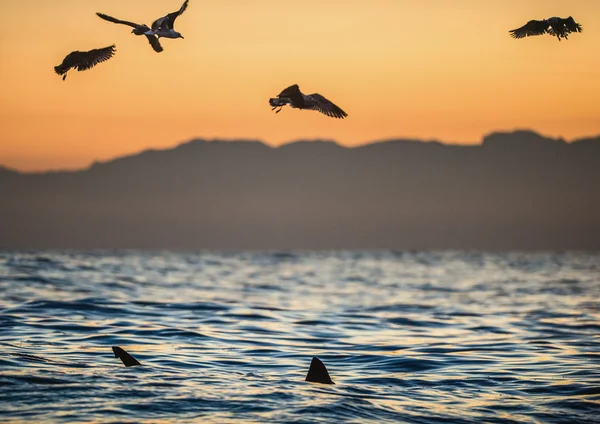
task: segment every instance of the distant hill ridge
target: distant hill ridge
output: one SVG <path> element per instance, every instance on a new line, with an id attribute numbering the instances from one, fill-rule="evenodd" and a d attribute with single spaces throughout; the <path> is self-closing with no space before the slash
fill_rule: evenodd
<path id="1" fill-rule="evenodd" d="M 47 248 L 234 249 L 330 249 L 347 248 L 533 250 L 600 249 L 600 137 L 581 139 L 569 143 L 527 131 L 488 134 L 480 145 L 453 145 L 415 140 L 391 140 L 349 148 L 330 141 L 300 141 L 273 148 L 257 141 L 215 141 L 193 140 L 171 149 L 151 150 L 95 164 L 85 170 L 23 174 L 0 167 L 0 248 L 18 249 Z"/>
<path id="2" fill-rule="evenodd" d="M 587 146 L 600 144 L 600 136 L 575 139 L 569 142 L 561 138 L 545 137 L 536 132 L 528 130 L 519 130 L 510 132 L 494 132 L 484 136 L 481 144 L 450 144 L 435 140 L 407 139 L 400 138 L 372 142 L 355 146 L 343 146 L 332 140 L 323 140 L 319 139 L 294 141 L 275 147 L 270 146 L 259 140 L 235 139 L 231 140 L 221 139 L 208 140 L 200 138 L 190 140 L 182 143 L 172 148 L 160 149 L 149 149 L 136 153 L 119 157 L 102 162 L 98 161 L 93 163 L 90 168 L 94 168 L 115 162 L 127 161 L 133 158 L 145 158 L 163 154 L 192 153 L 196 152 L 203 148 L 213 148 L 217 149 L 234 147 L 247 150 L 252 148 L 259 149 L 285 150 L 302 148 L 321 149 L 328 149 L 332 151 L 336 149 L 383 149 L 399 145 L 406 147 L 410 145 L 417 149 L 424 148 L 429 148 L 433 146 L 455 148 L 485 148 L 508 149 L 516 148 L 522 151 L 536 148 L 543 149 L 573 146 Z M 0 165 L 0 172 L 26 173 Z M 59 171 L 51 171 L 31 172 L 35 174 Z M 89 169 L 85 168 L 77 171 L 84 171 Z"/>

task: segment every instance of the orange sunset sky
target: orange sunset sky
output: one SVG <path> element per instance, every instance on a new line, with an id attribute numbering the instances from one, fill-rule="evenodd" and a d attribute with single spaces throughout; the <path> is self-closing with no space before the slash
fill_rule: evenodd
<path id="1" fill-rule="evenodd" d="M 600 134 L 600 0 L 191 0 L 188 10 L 177 19 L 176 28 L 186 39 L 162 40 L 165 51 L 157 55 L 144 38 L 132 35 L 129 27 L 108 23 L 95 16 L 98 11 L 123 19 L 150 24 L 154 19 L 179 8 L 181 0 L 0 0 L 3 28 L 0 40 L 0 80 L 3 88 L 0 109 L 0 164 L 21 170 L 71 169 L 149 148 L 165 148 L 193 138 L 253 138 L 275 145 L 298 139 L 329 138 L 349 146 L 392 137 L 412 137 L 460 143 L 477 143 L 488 131 L 529 128 L 550 136 L 572 138 Z M 270 109 L 267 99 L 296 82 L 305 93 L 320 92 L 350 114 L 346 120 L 333 119 L 312 111 L 284 110 L 276 116 Z M 520 40 L 511 39 L 507 31 L 534 19 L 572 15 L 583 27 L 583 32 L 560 42 L 548 35 Z M 70 72 L 65 82 L 52 69 L 71 51 L 103 47 L 116 43 L 118 52 L 112 59 L 86 72 Z"/>

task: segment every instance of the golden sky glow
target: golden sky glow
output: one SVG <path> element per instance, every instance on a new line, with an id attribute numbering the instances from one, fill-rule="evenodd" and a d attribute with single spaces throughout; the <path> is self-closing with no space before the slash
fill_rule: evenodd
<path id="1" fill-rule="evenodd" d="M 392 137 L 414 137 L 464 143 L 479 142 L 484 133 L 499 129 L 530 128 L 552 136 L 577 137 L 600 134 L 600 0 L 191 0 L 188 10 L 177 20 L 176 27 L 186 39 L 161 41 L 166 51 L 156 55 L 143 37 L 131 35 L 129 27 L 107 23 L 94 15 L 100 11 L 118 18 L 150 24 L 153 19 L 180 8 L 181 0 L 1 0 L 0 75 L 3 96 L 0 105 L 0 164 L 23 170 L 85 167 L 92 162 L 151 148 L 166 148 L 195 137 L 260 139 L 274 145 L 301 138 L 328 138 L 350 145 Z M 320 92 L 350 114 L 346 120 L 332 119 L 315 112 L 284 109 L 277 115 L 271 112 L 267 99 L 296 82 L 305 93 Z M 548 35 L 513 41 L 507 32 L 533 19 L 571 15 L 583 25 L 583 32 L 560 42 Z M 70 72 L 65 83 L 52 69 L 71 51 L 103 47 L 116 43 L 116 57 L 86 72 Z"/>

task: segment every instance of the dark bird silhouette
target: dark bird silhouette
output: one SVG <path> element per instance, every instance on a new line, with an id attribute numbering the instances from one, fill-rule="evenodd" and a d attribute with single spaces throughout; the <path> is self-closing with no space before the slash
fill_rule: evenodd
<path id="1" fill-rule="evenodd" d="M 317 357 L 313 357 L 306 377 L 305 381 L 326 384 L 335 384 L 331 379 L 329 374 L 324 364 Z"/>
<path id="2" fill-rule="evenodd" d="M 63 81 L 66 79 L 67 73 L 72 67 L 78 71 L 83 71 L 91 68 L 98 64 L 112 58 L 116 51 L 116 46 L 112 45 L 104 48 L 90 50 L 86 52 L 74 51 L 68 54 L 64 59 L 60 65 L 54 67 L 55 72 L 60 75 L 63 75 Z"/>
<path id="3" fill-rule="evenodd" d="M 510 35 L 514 38 L 518 39 L 533 36 L 542 35 L 546 33 L 557 37 L 559 41 L 563 38 L 568 39 L 568 35 L 573 32 L 582 32 L 582 27 L 570 16 L 567 18 L 553 17 L 548 19 L 540 20 L 531 20 L 522 27 L 509 31 Z"/>
<path id="4" fill-rule="evenodd" d="M 152 24 L 152 32 L 159 37 L 172 38 L 184 38 L 180 33 L 174 30 L 174 25 L 176 18 L 182 14 L 187 8 L 189 0 L 185 0 L 184 2 L 178 11 L 170 13 L 162 17 L 155 20 Z"/>
<path id="5" fill-rule="evenodd" d="M 280 112 L 284 105 L 289 104 L 292 108 L 316 110 L 328 116 L 342 119 L 348 115 L 340 108 L 320 94 L 316 93 L 306 95 L 301 92 L 298 85 L 295 84 L 285 89 L 275 98 L 271 98 L 269 102 L 273 110 L 277 109 L 276 113 Z"/>
<path id="6" fill-rule="evenodd" d="M 123 349 L 122 348 L 117 346 L 113 346 L 112 349 L 116 358 L 120 358 L 123 363 L 126 367 L 135 366 L 141 365 L 141 363 L 139 362 L 132 356 Z"/>
<path id="7" fill-rule="evenodd" d="M 159 53 L 163 51 L 162 47 L 157 36 L 153 34 L 151 28 L 144 24 L 139 24 L 128 21 L 120 20 L 105 14 L 97 12 L 96 15 L 105 20 L 113 23 L 126 25 L 132 27 L 133 27 L 132 33 L 136 35 L 144 35 L 148 40 L 150 44 L 154 50 Z"/>

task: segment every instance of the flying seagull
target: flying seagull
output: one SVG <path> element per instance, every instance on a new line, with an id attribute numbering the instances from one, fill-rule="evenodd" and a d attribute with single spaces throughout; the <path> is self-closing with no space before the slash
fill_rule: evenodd
<path id="1" fill-rule="evenodd" d="M 162 47 L 157 36 L 153 34 L 151 28 L 144 24 L 138 24 L 128 21 L 120 20 L 102 13 L 96 13 L 99 17 L 107 21 L 114 23 L 121 24 L 133 27 L 132 33 L 136 35 L 145 35 L 153 49 L 158 53 L 163 51 Z"/>
<path id="2" fill-rule="evenodd" d="M 316 110 L 328 116 L 342 119 L 348 115 L 340 108 L 321 95 L 316 93 L 306 95 L 301 92 L 298 85 L 295 84 L 285 89 L 275 98 L 270 98 L 269 103 L 273 110 L 277 109 L 276 113 L 280 112 L 284 105 L 289 104 L 292 108 Z"/>
<path id="3" fill-rule="evenodd" d="M 180 33 L 174 30 L 174 25 L 176 18 L 182 14 L 187 8 L 189 0 L 185 0 L 181 7 L 178 11 L 170 13 L 162 17 L 155 20 L 152 24 L 152 33 L 159 37 L 172 38 L 184 38 Z"/>
<path id="4" fill-rule="evenodd" d="M 85 52 L 77 51 L 73 51 L 66 56 L 60 65 L 54 67 L 55 72 L 60 75 L 63 75 L 62 79 L 65 80 L 68 72 L 71 68 L 77 69 L 77 71 L 83 71 L 91 68 L 98 64 L 112 58 L 116 50 L 116 46 L 114 45 L 106 47 L 105 48 L 95 49 Z"/>
<path id="5" fill-rule="evenodd" d="M 572 32 L 582 32 L 582 28 L 580 24 L 576 23 L 574 19 L 570 16 L 567 18 L 553 17 L 548 19 L 540 20 L 530 20 L 528 23 L 521 27 L 510 31 L 509 32 L 512 37 L 517 39 L 524 38 L 528 36 L 533 36 L 542 35 L 546 33 L 557 37 L 560 42 L 562 36 L 562 38 L 568 39 L 568 35 Z"/>

